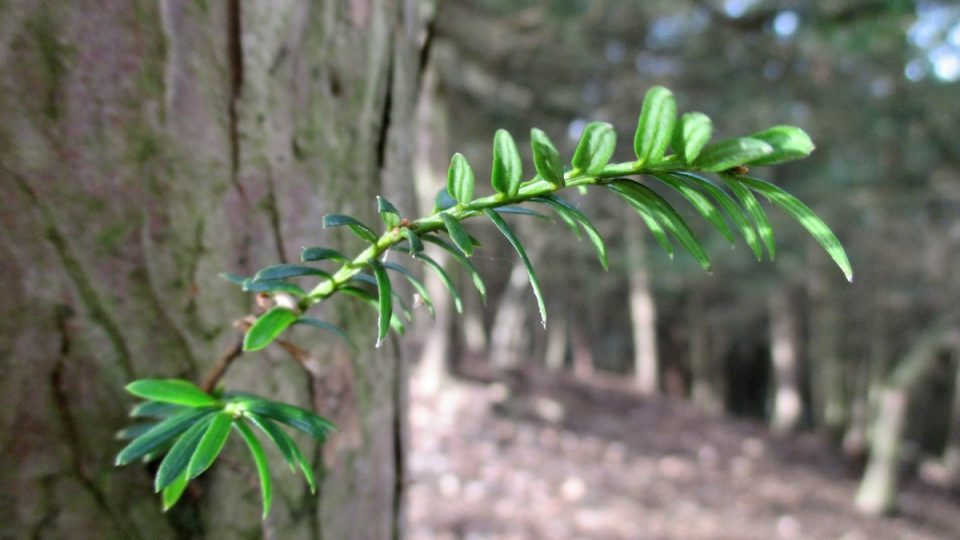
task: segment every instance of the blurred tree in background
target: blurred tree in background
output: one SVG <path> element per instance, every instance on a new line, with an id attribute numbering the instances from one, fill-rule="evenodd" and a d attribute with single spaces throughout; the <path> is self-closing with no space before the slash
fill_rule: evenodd
<path id="1" fill-rule="evenodd" d="M 844 241 L 859 275 L 849 286 L 799 228 L 771 212 L 778 235 L 775 267 L 757 264 L 745 248 L 709 250 L 717 255 L 713 275 L 704 275 L 690 258 L 672 262 L 653 245 L 639 220 L 623 228 L 622 209 L 594 197 L 576 202 L 603 216 L 597 227 L 615 244 L 611 272 L 602 273 L 588 251 L 561 237 L 545 237 L 539 251 L 565 263 L 544 265 L 542 275 L 551 311 L 558 315 L 546 332 L 518 331 L 534 321 L 533 304 L 521 284 L 488 260 L 492 301 L 480 319 L 455 331 L 447 357 L 461 363 L 489 354 L 493 366 L 543 365 L 586 374 L 598 370 L 631 376 L 640 392 L 662 391 L 689 397 L 706 408 L 765 419 L 776 430 L 812 429 L 826 432 L 855 459 L 870 458 L 857 504 L 868 513 L 892 510 L 900 460 L 919 464 L 956 484 L 958 477 L 957 301 L 960 285 L 955 269 L 960 261 L 960 148 L 950 133 L 960 110 L 956 85 L 960 75 L 960 8 L 947 1 L 749 1 L 622 2 L 469 0 L 442 3 L 435 25 L 425 99 L 433 104 L 431 122 L 448 123 L 446 146 L 480 164 L 487 160 L 490 133 L 502 126 L 523 134 L 534 122 L 571 149 L 586 121 L 605 120 L 628 132 L 644 90 L 657 83 L 674 88 L 681 108 L 697 107 L 733 134 L 776 123 L 795 123 L 810 132 L 819 149 L 810 158 L 766 177 L 810 202 Z M 702 222 L 703 241 L 722 243 Z"/>

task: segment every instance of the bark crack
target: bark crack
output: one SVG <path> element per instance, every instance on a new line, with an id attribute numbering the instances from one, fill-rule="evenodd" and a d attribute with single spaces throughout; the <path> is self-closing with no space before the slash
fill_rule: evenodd
<path id="1" fill-rule="evenodd" d="M 405 458 L 404 431 L 405 399 L 404 386 L 406 382 L 402 351 L 396 336 L 392 334 L 391 338 L 394 360 L 394 365 L 392 397 L 393 456 L 395 473 L 392 497 L 391 538 L 397 540 L 403 537 L 403 496 L 405 489 Z"/>
<path id="2" fill-rule="evenodd" d="M 71 341 L 69 321 L 74 315 L 73 309 L 66 304 L 57 307 L 55 318 L 60 341 L 59 352 L 49 379 L 55 410 L 62 426 L 70 455 L 73 474 L 94 501 L 97 507 L 113 522 L 114 526 L 128 538 L 142 538 L 140 532 L 111 508 L 104 493 L 85 470 L 83 463 L 83 451 L 80 431 L 72 414 L 67 390 L 65 386 L 65 363 L 71 351 Z"/>
<path id="3" fill-rule="evenodd" d="M 309 520 L 310 538 L 313 540 L 323 540 L 324 536 L 323 522 L 320 517 L 323 502 L 324 488 L 327 473 L 322 444 L 313 444 L 314 451 L 313 459 L 311 464 L 315 472 L 315 477 L 317 488 L 316 494 L 309 494 L 309 488 L 304 488 L 304 508 L 309 510 Z M 310 387 L 314 386 L 311 380 Z M 311 395 L 316 393 L 311 390 Z"/>
<path id="4" fill-rule="evenodd" d="M 424 40 L 419 52 L 416 82 L 416 94 L 420 93 L 428 64 L 430 60 L 430 55 L 436 34 L 436 16 L 434 15 L 427 23 L 425 27 L 425 35 Z"/>
<path id="5" fill-rule="evenodd" d="M 154 259 L 151 248 L 149 222 L 149 218 L 145 213 L 140 237 L 144 259 L 143 272 L 147 290 L 159 319 L 163 324 L 171 329 L 171 336 L 182 352 L 185 366 L 190 376 L 196 378 L 199 372 L 199 365 L 185 332 L 168 312 L 167 307 L 168 302 L 165 301 L 157 285 L 152 263 Z"/>
<path id="6" fill-rule="evenodd" d="M 267 187 L 268 191 L 267 196 L 266 207 L 269 217 L 279 262 L 286 262 L 287 260 L 285 255 L 286 251 L 282 233 L 281 221 L 278 200 L 276 196 L 274 177 L 272 167 L 267 163 Z"/>
<path id="7" fill-rule="evenodd" d="M 377 141 L 377 169 L 382 172 L 386 163 L 386 158 L 387 146 L 392 118 L 393 99 L 394 71 L 395 65 L 394 54 L 390 54 L 387 70 L 386 88 L 385 98 Z"/>
<path id="8" fill-rule="evenodd" d="M 0 163 L 0 169 L 13 178 L 15 182 L 30 202 L 40 213 L 46 237 L 53 245 L 68 277 L 73 284 L 90 313 L 91 318 L 101 326 L 117 355 L 117 359 L 126 377 L 131 380 L 137 378 L 129 349 L 119 325 L 109 314 L 81 263 L 73 253 L 65 237 L 60 233 L 52 213 L 25 179 L 4 164 Z"/>
<path id="9" fill-rule="evenodd" d="M 44 534 L 44 531 L 49 528 L 53 528 L 60 513 L 59 507 L 54 503 L 56 491 L 56 485 L 59 475 L 47 475 L 39 480 L 40 486 L 40 490 L 43 495 L 42 500 L 46 502 L 46 507 L 42 518 L 33 525 L 30 536 L 31 540 L 41 540 L 50 536 Z"/>
<path id="10" fill-rule="evenodd" d="M 207 221 L 204 216 L 200 216 L 195 229 L 193 245 L 189 251 L 190 258 L 187 267 L 186 274 L 189 278 L 189 288 L 187 300 L 184 311 L 192 329 L 200 333 L 207 341 L 213 341 L 220 333 L 222 326 L 218 325 L 213 329 L 209 329 L 205 322 L 200 319 L 198 301 L 200 291 L 198 284 L 198 274 L 201 257 L 208 253 L 203 238 Z"/>
<path id="11" fill-rule="evenodd" d="M 228 119 L 230 162 L 230 173 L 231 181 L 243 200 L 247 200 L 246 194 L 239 180 L 240 159 L 241 147 L 240 149 L 239 116 L 238 105 L 242 95 L 244 76 L 244 70 L 242 44 L 241 9 L 240 0 L 229 0 L 227 4 L 227 53 L 229 65 L 230 84 L 228 102 Z"/>

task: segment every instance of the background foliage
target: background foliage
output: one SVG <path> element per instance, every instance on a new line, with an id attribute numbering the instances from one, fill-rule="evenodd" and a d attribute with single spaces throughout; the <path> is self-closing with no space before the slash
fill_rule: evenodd
<path id="1" fill-rule="evenodd" d="M 712 245 L 718 256 L 711 275 L 700 274 L 688 258 L 671 263 L 661 252 L 630 249 L 641 226 L 621 226 L 617 209 L 594 200 L 576 202 L 609 218 L 597 221 L 599 231 L 613 240 L 610 275 L 591 274 L 586 254 L 565 240 L 548 238 L 540 248 L 543 253 L 565 253 L 564 272 L 543 273 L 544 288 L 590 292 L 547 301 L 571 329 L 560 362 L 573 369 L 581 365 L 643 379 L 636 355 L 656 341 L 657 387 L 705 406 L 782 425 L 783 397 L 797 406 L 786 425 L 828 433 L 856 459 L 888 453 L 877 448 L 877 422 L 900 413 L 881 412 L 884 390 L 907 390 L 908 420 L 899 427 L 917 461 L 949 459 L 956 446 L 956 360 L 953 298 L 960 292 L 955 272 L 960 236 L 957 144 L 950 139 L 948 119 L 957 116 L 956 83 L 960 76 L 960 13 L 952 3 L 931 1 L 809 2 L 696 1 L 684 2 L 501 2 L 491 0 L 452 3 L 441 8 L 432 58 L 436 61 L 436 98 L 450 127 L 446 144 L 476 161 L 487 146 L 481 133 L 496 126 L 521 126 L 534 116 L 546 132 L 558 135 L 560 151 L 571 148 L 586 122 L 599 119 L 627 129 L 626 108 L 653 82 L 670 86 L 681 105 L 697 104 L 725 134 L 775 122 L 793 123 L 810 132 L 818 148 L 811 158 L 773 171 L 768 178 L 805 199 L 827 221 L 845 244 L 858 274 L 852 285 L 845 285 L 798 227 L 772 215 L 779 250 L 774 268 L 751 264 L 750 258 Z M 504 338 L 497 328 L 507 311 L 489 307 L 479 327 L 488 341 L 460 332 L 458 360 L 489 345 L 495 364 L 544 363 L 550 336 L 536 333 Z M 639 339 L 626 290 L 648 290 L 657 321 L 645 341 Z M 787 342 L 773 339 L 779 314 L 793 321 Z M 787 344 L 793 361 L 785 373 L 776 362 L 776 346 Z M 491 297 L 512 294 L 506 275 L 491 286 Z"/>

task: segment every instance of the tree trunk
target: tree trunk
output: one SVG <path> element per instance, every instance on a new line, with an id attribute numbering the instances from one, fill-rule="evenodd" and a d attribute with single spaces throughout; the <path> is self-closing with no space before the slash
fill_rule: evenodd
<path id="1" fill-rule="evenodd" d="M 845 372 L 840 350 L 840 333 L 841 327 L 840 309 L 837 296 L 833 293 L 827 273 L 823 270 L 825 258 L 819 251 L 813 251 L 811 257 L 813 267 L 818 269 L 809 273 L 808 290 L 810 301 L 810 333 L 808 349 L 808 362 L 811 374 L 811 386 L 812 406 L 816 423 L 833 436 L 840 437 L 847 418 L 845 378 Z"/>
<path id="2" fill-rule="evenodd" d="M 878 393 L 879 401 L 870 435 L 869 461 L 854 502 L 860 510 L 868 514 L 882 514 L 894 510 L 896 500 L 900 450 L 902 446 L 910 393 L 933 364 L 937 350 L 950 338 L 956 339 L 956 326 L 960 320 L 960 310 L 946 314 L 934 325 L 925 331 L 915 342 Z"/>
<path id="3" fill-rule="evenodd" d="M 724 374 L 718 362 L 711 358 L 709 336 L 709 326 L 704 312 L 705 308 L 704 291 L 694 286 L 687 308 L 688 313 L 687 317 L 689 334 L 688 349 L 688 355 L 691 372 L 691 400 L 706 411 L 715 412 L 722 412 L 725 406 L 724 383 L 722 379 Z"/>
<path id="4" fill-rule="evenodd" d="M 843 440 L 843 450 L 847 456 L 854 459 L 862 458 L 867 454 L 871 411 L 878 408 L 879 396 L 875 394 L 881 390 L 889 362 L 889 340 L 886 308 L 879 302 L 873 309 L 868 357 L 866 361 L 859 363 L 855 390 L 850 409 L 850 416 Z"/>
<path id="5" fill-rule="evenodd" d="M 529 288 L 528 274 L 524 266 L 518 261 L 513 267 L 505 289 L 500 298 L 492 325 L 490 345 L 490 354 L 493 365 L 499 368 L 511 368 L 519 365 L 523 357 L 524 346 L 526 342 L 525 337 L 528 331 L 525 321 L 527 317 L 526 302 L 530 300 L 527 295 Z"/>
<path id="6" fill-rule="evenodd" d="M 960 491 L 960 347 L 954 347 L 952 354 L 955 371 L 950 422 L 948 429 L 947 439 L 942 458 L 942 464 L 945 470 L 949 486 L 956 491 Z"/>
<path id="7" fill-rule="evenodd" d="M 296 258 L 300 246 L 325 243 L 357 249 L 355 241 L 320 233 L 320 216 L 335 210 L 373 219 L 374 194 L 387 193 L 402 209 L 410 176 L 412 112 L 416 90 L 422 25 L 415 1 L 291 2 L 33 2 L 0 2 L 0 242 L 0 275 L 10 284 L 0 318 L 3 406 L 1 483 L 6 487 L 1 517 L 7 534 L 17 538 L 241 538 L 390 538 L 401 530 L 403 367 L 395 353 L 368 351 L 354 356 L 313 333 L 296 331 L 291 336 L 322 360 L 310 375 L 274 349 L 239 359 L 224 381 L 228 388 L 259 393 L 313 407 L 342 427 L 324 448 L 321 494 L 312 497 L 293 475 L 276 475 L 277 504 L 266 523 L 259 520 L 259 495 L 243 448 L 231 444 L 225 452 L 238 468 L 216 465 L 175 509 L 163 515 L 145 467 L 112 467 L 119 444 L 111 435 L 124 424 L 132 400 L 122 388 L 132 378 L 181 376 L 197 380 L 237 335 L 229 323 L 249 312 L 249 297 L 216 276 L 221 270 L 248 274 L 260 266 Z M 317 311 L 346 325 L 360 343 L 372 343 L 372 316 L 365 310 Z"/>
<path id="8" fill-rule="evenodd" d="M 593 378 L 595 362 L 588 335 L 585 329 L 581 326 L 574 326 L 572 330 L 573 368 L 573 373 L 575 377 L 583 380 L 588 380 Z"/>
<path id="9" fill-rule="evenodd" d="M 855 504 L 862 512 L 873 515 L 886 513 L 894 508 L 898 482 L 899 458 L 906 418 L 908 399 L 907 393 L 904 389 L 895 387 L 886 387 L 879 396 L 879 404 L 870 440 L 870 458 L 856 495 Z"/>
<path id="10" fill-rule="evenodd" d="M 777 288 L 770 297 L 769 306 L 769 316 L 773 381 L 773 407 L 770 423 L 773 430 L 777 432 L 789 432 L 796 429 L 802 414 L 802 402 L 799 389 L 797 323 L 794 308 L 790 300 L 788 291 L 784 288 Z"/>
<path id="11" fill-rule="evenodd" d="M 469 360 L 476 359 L 484 359 L 487 355 L 488 344 L 487 335 L 483 319 L 484 305 L 480 296 L 476 292 L 468 276 L 462 275 L 460 290 L 470 292 L 463 296 L 464 312 L 460 322 L 463 348 L 462 356 Z"/>
<path id="12" fill-rule="evenodd" d="M 657 393 L 659 388 L 659 370 L 656 337 L 656 306 L 650 286 L 645 240 L 643 236 L 638 234 L 627 234 L 625 239 L 629 262 L 628 276 L 630 292 L 630 308 L 634 363 L 634 383 L 639 392 L 649 395 Z M 640 231 L 641 227 L 635 212 L 630 211 L 628 218 L 629 230 Z"/>
<path id="13" fill-rule="evenodd" d="M 445 171 L 450 156 L 446 146 L 447 108 L 437 91 L 438 79 L 434 66 L 427 66 L 424 72 L 416 115 L 418 151 L 415 160 L 415 183 L 420 213 L 428 212 L 433 208 L 437 192 L 446 185 Z M 434 322 L 426 327 L 421 327 L 422 333 L 420 357 L 413 383 L 423 395 L 433 395 L 439 390 L 446 380 L 450 366 L 451 346 L 451 332 L 454 314 L 454 306 L 446 287 L 435 272 L 427 271 L 422 274 L 424 283 L 434 304 L 435 312 Z M 445 252 L 434 246 L 429 248 L 432 256 L 443 264 L 446 260 Z"/>
<path id="14" fill-rule="evenodd" d="M 551 371 L 559 371 L 563 370 L 565 366 L 569 342 L 569 329 L 565 313 L 558 310 L 557 313 L 551 316 L 551 321 L 547 328 L 546 346 L 544 356 L 544 363 L 547 369 Z"/>

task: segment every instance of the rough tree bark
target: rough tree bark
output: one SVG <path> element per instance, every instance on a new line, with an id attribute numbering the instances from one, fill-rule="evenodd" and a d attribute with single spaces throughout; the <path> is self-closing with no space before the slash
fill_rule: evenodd
<path id="1" fill-rule="evenodd" d="M 351 355 L 308 332 L 292 334 L 316 356 L 309 374 L 275 350 L 239 359 L 225 380 L 227 386 L 314 406 L 343 429 L 315 458 L 325 469 L 319 496 L 308 495 L 300 479 L 278 474 L 277 503 L 267 523 L 259 522 L 259 496 L 246 459 L 235 446 L 172 513 L 162 514 L 146 468 L 111 466 L 120 444 L 112 439 L 132 401 L 121 389 L 132 377 L 179 376 L 196 379 L 237 336 L 229 323 L 249 311 L 248 298 L 216 276 L 221 271 L 248 273 L 262 265 L 295 259 L 301 245 L 353 242 L 320 231 L 321 214 L 336 210 L 372 218 L 375 193 L 386 193 L 403 209 L 409 209 L 412 122 L 423 28 L 416 0 L 331 2 L 149 1 L 119 3 L 0 1 L 0 275 L 8 285 L 0 319 L 0 387 L 3 397 L 0 436 L 2 511 L 5 533 L 17 538 L 241 538 L 388 538 L 401 532 L 403 365 L 392 351 Z M 346 307 L 343 320 L 361 343 L 371 343 L 370 315 Z"/>

